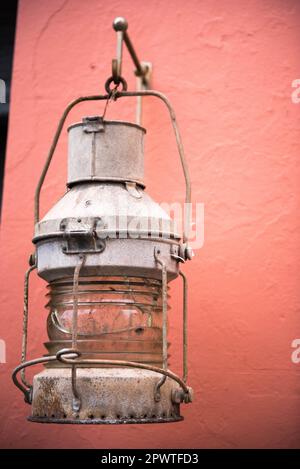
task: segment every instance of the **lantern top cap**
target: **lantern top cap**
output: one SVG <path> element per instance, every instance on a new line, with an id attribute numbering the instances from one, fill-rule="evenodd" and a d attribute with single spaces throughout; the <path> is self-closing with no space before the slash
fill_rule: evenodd
<path id="1" fill-rule="evenodd" d="M 68 128 L 68 186 L 88 181 L 116 181 L 133 182 L 143 187 L 144 167 L 144 137 L 146 130 L 142 127 L 136 124 L 130 122 L 116 121 L 106 121 L 100 116 L 83 117 L 81 122 L 73 124 Z"/>

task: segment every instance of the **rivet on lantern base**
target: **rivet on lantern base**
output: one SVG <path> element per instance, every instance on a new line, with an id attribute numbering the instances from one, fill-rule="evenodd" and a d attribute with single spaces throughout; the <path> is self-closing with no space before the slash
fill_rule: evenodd
<path id="1" fill-rule="evenodd" d="M 77 389 L 81 397 L 81 406 L 78 412 L 73 411 L 72 404 L 71 369 L 64 369 L 48 369 L 35 376 L 33 386 L 32 415 L 27 419 L 33 422 L 44 423 L 98 424 L 147 423 L 163 423 L 180 421 L 184 418 L 180 414 L 180 405 L 171 398 L 181 389 L 177 383 L 168 377 L 160 390 L 160 398 L 158 402 L 154 398 L 155 388 L 160 378 L 158 374 L 147 370 L 111 368 L 94 369 L 90 368 L 77 368 Z"/>

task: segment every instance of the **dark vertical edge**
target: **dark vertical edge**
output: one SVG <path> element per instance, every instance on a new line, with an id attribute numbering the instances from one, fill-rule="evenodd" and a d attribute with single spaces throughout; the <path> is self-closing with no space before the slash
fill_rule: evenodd
<path id="1" fill-rule="evenodd" d="M 0 25 L 0 80 L 4 80 L 6 93 L 5 94 L 5 102 L 0 102 L 0 215 L 1 217 L 2 197 L 3 193 L 4 173 L 6 149 L 8 128 L 9 112 L 10 96 L 12 73 L 13 59 L 16 27 L 18 0 L 8 0 L 1 2 Z M 1 81 L 0 85 L 3 86 L 3 82 Z"/>

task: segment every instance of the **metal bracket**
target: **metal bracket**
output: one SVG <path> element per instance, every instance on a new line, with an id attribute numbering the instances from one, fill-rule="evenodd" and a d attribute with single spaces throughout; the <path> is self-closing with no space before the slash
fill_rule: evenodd
<path id="1" fill-rule="evenodd" d="M 124 42 L 136 68 L 135 73 L 137 80 L 136 90 L 139 91 L 147 90 L 151 89 L 152 62 L 140 61 L 138 58 L 127 31 L 128 27 L 128 23 L 126 19 L 122 17 L 116 17 L 113 23 L 113 27 L 117 34 L 117 43 L 116 58 L 112 60 L 112 77 L 114 84 L 119 85 L 122 81 L 122 69 L 123 47 L 123 42 Z M 142 118 L 142 96 L 137 96 L 136 119 L 136 123 L 141 126 Z"/>
<path id="2" fill-rule="evenodd" d="M 142 61 L 141 63 L 142 67 L 146 70 L 145 76 L 146 82 L 146 86 L 144 82 L 144 81 L 140 75 L 137 75 L 136 88 L 137 91 L 141 91 L 151 89 L 152 64 L 153 63 L 149 62 Z M 136 124 L 141 125 L 142 125 L 142 100 L 143 102 L 142 96 L 137 96 L 136 115 Z"/>
<path id="3" fill-rule="evenodd" d="M 104 131 L 104 125 L 103 118 L 99 116 L 93 116 L 89 117 L 85 117 L 82 119 L 83 123 L 83 129 L 85 133 L 89 133 L 102 132 Z"/>
<path id="4" fill-rule="evenodd" d="M 191 247 L 189 247 L 187 243 L 181 243 L 179 246 L 175 245 L 171 245 L 171 257 L 174 259 L 178 262 L 180 262 L 184 263 L 188 260 L 192 260 L 192 259 L 194 255 L 193 251 Z"/>
<path id="5" fill-rule="evenodd" d="M 173 244 L 172 243 L 170 250 L 171 259 L 172 258 L 174 259 L 178 262 L 180 262 L 184 263 L 185 261 L 185 259 L 179 255 L 180 247 L 180 246 Z"/>

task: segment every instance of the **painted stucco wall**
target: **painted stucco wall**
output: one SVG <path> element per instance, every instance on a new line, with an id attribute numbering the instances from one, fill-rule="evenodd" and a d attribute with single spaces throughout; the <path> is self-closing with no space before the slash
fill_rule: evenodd
<path id="1" fill-rule="evenodd" d="M 190 447 L 300 447 L 300 366 L 291 362 L 291 342 L 300 336 L 300 106 L 291 101 L 291 82 L 300 76 L 300 3 L 296 0 L 211 0 L 139 1 L 21 0 L 18 14 L 1 235 L 1 293 L 0 338 L 6 342 L 7 364 L 0 364 L 0 446 L 17 448 Z M 190 383 L 195 391 L 195 403 L 182 409 L 186 420 L 178 424 L 109 427 L 40 425 L 26 422 L 30 410 L 10 379 L 11 370 L 20 360 L 22 320 L 23 276 L 32 247 L 34 190 L 58 120 L 66 104 L 79 95 L 102 93 L 104 81 L 110 74 L 110 62 L 115 53 L 115 35 L 111 26 L 113 18 L 120 14 L 129 20 L 131 37 L 141 59 L 153 62 L 153 87 L 167 94 L 176 109 L 192 177 L 193 201 L 205 203 L 205 242 L 192 262 L 183 267 L 190 281 L 189 355 Z M 146 151 L 146 179 L 148 190 L 157 201 L 183 200 L 184 187 L 168 116 L 160 103 L 148 99 L 144 106 L 144 125 L 148 128 Z M 33 276 L 30 310 L 29 356 L 36 357 L 44 353 L 43 343 L 46 339 L 45 283 Z M 42 194 L 42 213 L 63 193 L 66 175 L 66 135 L 65 131 Z M 180 281 L 171 288 L 170 334 L 173 370 L 180 372 Z M 111 104 L 107 116 L 134 120 L 134 101 Z M 83 116 L 102 112 L 103 104 L 84 105 L 73 112 L 68 122 L 76 121 Z M 124 74 L 132 89 L 136 86 L 130 59 L 124 52 Z"/>

